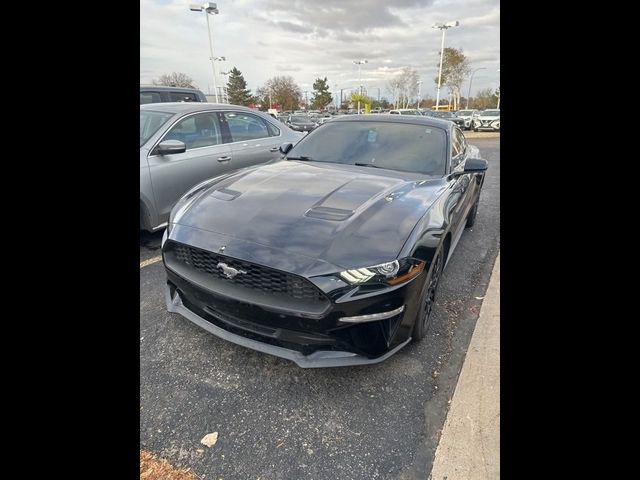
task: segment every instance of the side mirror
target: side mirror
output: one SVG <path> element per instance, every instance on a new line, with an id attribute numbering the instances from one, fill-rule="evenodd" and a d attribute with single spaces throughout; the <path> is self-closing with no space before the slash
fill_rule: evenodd
<path id="1" fill-rule="evenodd" d="M 279 151 L 284 155 L 285 155 L 293 148 L 293 144 L 291 143 L 284 143 L 279 147 Z"/>
<path id="2" fill-rule="evenodd" d="M 184 142 L 177 140 L 165 140 L 157 145 L 154 151 L 155 154 L 164 155 L 177 154 L 186 152 L 186 146 Z"/>
<path id="3" fill-rule="evenodd" d="M 486 160 L 479 158 L 471 158 L 466 160 L 465 164 L 464 173 L 480 173 L 486 171 L 488 167 L 488 163 Z"/>

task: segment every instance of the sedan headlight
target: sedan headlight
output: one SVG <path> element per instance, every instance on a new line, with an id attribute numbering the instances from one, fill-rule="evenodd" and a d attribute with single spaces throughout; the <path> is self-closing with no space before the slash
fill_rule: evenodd
<path id="1" fill-rule="evenodd" d="M 426 262 L 411 258 L 401 259 L 363 268 L 345 270 L 339 274 L 342 279 L 353 285 L 369 283 L 384 283 L 388 285 L 395 285 L 409 281 L 419 275 L 423 270 Z"/>

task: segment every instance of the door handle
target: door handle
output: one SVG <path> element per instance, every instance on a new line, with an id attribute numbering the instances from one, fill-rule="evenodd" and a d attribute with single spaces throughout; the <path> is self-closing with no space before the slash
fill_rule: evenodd
<path id="1" fill-rule="evenodd" d="M 230 161 L 232 157 L 230 156 L 222 156 L 217 158 L 218 162 L 226 162 Z"/>
<path id="2" fill-rule="evenodd" d="M 273 147 L 268 150 L 271 152 L 275 152 L 279 151 L 279 147 Z"/>

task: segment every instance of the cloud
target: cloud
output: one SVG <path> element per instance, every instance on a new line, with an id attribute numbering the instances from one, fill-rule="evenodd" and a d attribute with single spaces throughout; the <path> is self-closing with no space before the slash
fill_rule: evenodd
<path id="1" fill-rule="evenodd" d="M 253 91 L 271 77 L 287 72 L 300 84 L 312 84 L 315 78 L 326 76 L 332 88 L 351 88 L 358 83 L 358 70 L 353 60 L 365 58 L 370 62 L 361 68 L 362 80 L 371 88 L 384 88 L 388 80 L 405 66 L 417 69 L 423 82 L 423 93 L 436 94 L 433 78 L 437 73 L 441 35 L 430 26 L 437 21 L 460 20 L 460 26 L 446 32 L 446 46 L 462 48 L 474 68 L 486 67 L 474 77 L 473 88 L 485 88 L 499 79 L 495 70 L 500 67 L 499 26 L 500 12 L 498 0 L 327 0 L 318 3 L 304 0 L 229 0 L 217 3 L 221 14 L 210 17 L 214 56 L 225 56 L 228 60 L 217 66 L 219 70 L 227 71 L 235 65 L 241 71 Z M 187 73 L 203 91 L 212 90 L 213 80 L 205 13 L 191 12 L 184 0 L 140 0 L 140 82 L 148 83 L 162 74 L 175 71 Z M 221 84 L 224 80 L 221 76 L 216 83 Z"/>

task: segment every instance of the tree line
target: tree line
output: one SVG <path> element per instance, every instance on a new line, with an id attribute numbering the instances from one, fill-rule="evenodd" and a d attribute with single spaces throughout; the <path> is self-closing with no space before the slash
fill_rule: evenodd
<path id="1" fill-rule="evenodd" d="M 247 87 L 247 83 L 242 73 L 237 67 L 233 67 L 229 72 L 226 88 L 229 104 L 257 107 L 263 110 L 274 108 L 280 110 L 295 110 L 303 106 L 309 109 L 320 110 L 330 109 L 339 102 L 331 94 L 327 77 L 315 79 L 310 99 L 304 93 L 292 77 L 287 75 L 275 76 L 269 79 L 253 93 Z M 356 86 L 342 98 L 342 103 L 336 107 L 342 109 L 350 108 L 359 101 L 368 108 L 431 108 L 436 102 L 428 95 L 421 95 L 418 70 L 406 66 L 402 71 L 387 82 L 386 89 L 392 99 L 376 99 L 369 95 L 365 88 L 361 93 Z M 471 70 L 469 61 L 461 49 L 449 47 L 444 49 L 441 84 L 448 92 L 441 92 L 440 105 L 452 103 L 453 111 L 467 107 L 467 100 L 462 94 L 462 87 L 468 77 Z M 499 101 L 499 87 L 495 92 L 490 89 L 479 90 L 468 102 L 469 108 L 478 109 L 495 108 Z M 183 73 L 175 72 L 158 77 L 154 84 L 180 87 L 197 88 L 192 78 Z M 438 84 L 437 76 L 433 81 Z"/>

